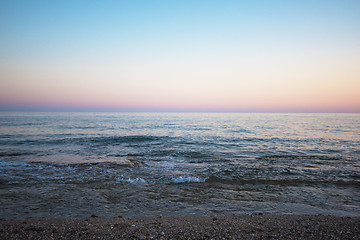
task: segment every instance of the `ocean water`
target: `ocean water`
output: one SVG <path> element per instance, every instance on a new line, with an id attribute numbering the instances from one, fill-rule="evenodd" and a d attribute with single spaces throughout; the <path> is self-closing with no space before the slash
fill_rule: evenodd
<path id="1" fill-rule="evenodd" d="M 347 216 L 360 215 L 360 114 L 294 114 L 150 113 L 0 113 L 0 213 L 2 218 L 57 217 L 88 217 L 92 214 L 105 217 L 123 216 L 127 217 L 161 215 L 215 215 L 247 213 L 275 213 L 326 214 Z"/>

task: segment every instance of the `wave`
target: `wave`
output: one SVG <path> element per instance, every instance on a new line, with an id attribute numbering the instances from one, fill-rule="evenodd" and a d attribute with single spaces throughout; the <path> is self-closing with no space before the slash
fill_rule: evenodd
<path id="1" fill-rule="evenodd" d="M 86 137 L 88 136 L 80 137 L 69 137 L 54 139 L 48 139 L 51 137 L 43 136 L 37 136 L 34 140 L 34 136 L 30 137 L 24 136 L 19 139 L 5 139 L 0 141 L 1 144 L 8 145 L 30 145 L 47 144 L 51 145 L 66 144 L 72 144 L 87 145 L 87 144 L 99 146 L 102 145 L 117 145 L 125 143 L 140 143 L 158 141 L 165 140 L 170 137 L 165 137 L 146 135 L 130 135 L 126 136 L 116 136 L 94 137 Z"/>
<path id="2" fill-rule="evenodd" d="M 301 155 L 281 154 L 279 155 L 268 155 L 257 157 L 256 159 L 260 160 L 275 159 L 295 160 L 326 160 L 330 161 L 337 160 L 341 160 L 341 158 L 336 156 L 315 155 Z"/>
<path id="3" fill-rule="evenodd" d="M 103 143 L 107 144 L 116 143 L 134 143 L 147 142 L 163 140 L 164 137 L 155 136 L 147 135 L 135 135 L 131 136 L 117 136 L 101 137 L 89 138 L 90 142 Z"/>
<path id="4" fill-rule="evenodd" d="M 211 157 L 211 154 L 203 151 L 203 152 L 191 150 L 185 150 L 167 149 L 162 149 L 158 150 L 154 150 L 151 152 L 151 156 L 154 157 L 173 157 L 178 158 L 193 159 L 191 160 L 198 159 L 207 159 Z"/>
<path id="5" fill-rule="evenodd" d="M 360 181 L 346 180 L 322 180 L 300 179 L 260 179 L 262 178 L 246 179 L 224 178 L 212 175 L 205 180 L 205 183 L 214 184 L 218 183 L 232 185 L 241 185 L 252 184 L 268 185 L 291 186 L 298 186 L 307 185 L 311 186 L 318 185 L 326 185 L 347 186 L 360 187 Z"/>
<path id="6" fill-rule="evenodd" d="M 117 178 L 116 181 L 120 182 L 124 182 L 134 184 L 147 184 L 147 181 L 142 178 L 136 177 L 138 178 Z"/>
<path id="7" fill-rule="evenodd" d="M 0 152 L 0 157 L 10 157 L 21 156 L 32 155 L 35 153 L 27 152 Z"/>
<path id="8" fill-rule="evenodd" d="M 250 134 L 254 133 L 254 131 L 246 129 L 228 129 L 227 132 L 236 133 L 252 133 Z"/>

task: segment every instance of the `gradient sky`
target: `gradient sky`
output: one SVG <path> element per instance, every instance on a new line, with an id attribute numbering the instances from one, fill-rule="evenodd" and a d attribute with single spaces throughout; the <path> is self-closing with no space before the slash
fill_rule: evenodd
<path id="1" fill-rule="evenodd" d="M 153 111 L 229 111 L 252 112 L 360 112 L 360 0 L 355 0 L 308 0 L 256 1 L 204 0 L 178 1 L 166 0 L 90 1 L 60 0 L 56 1 L 0 0 L 0 110 L 26 110 Z"/>

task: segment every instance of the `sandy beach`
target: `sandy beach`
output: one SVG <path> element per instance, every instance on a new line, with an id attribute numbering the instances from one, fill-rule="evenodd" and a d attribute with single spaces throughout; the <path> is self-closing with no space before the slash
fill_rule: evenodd
<path id="1" fill-rule="evenodd" d="M 137 218 L 124 218 L 120 216 L 117 218 L 108 218 L 98 217 L 94 215 L 88 218 L 50 219 L 36 219 L 16 220 L 2 219 L 0 222 L 0 239 L 359 239 L 360 235 L 360 217 L 346 217 L 315 215 L 285 215 L 255 214 L 249 215 L 245 214 L 243 215 L 202 217 L 190 216 L 164 216 Z"/>

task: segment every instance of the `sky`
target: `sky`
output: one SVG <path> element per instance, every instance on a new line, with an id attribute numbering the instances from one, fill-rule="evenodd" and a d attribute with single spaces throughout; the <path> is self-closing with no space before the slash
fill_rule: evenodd
<path id="1" fill-rule="evenodd" d="M 0 0 L 0 111 L 153 111 L 252 112 L 360 112 L 360 0 L 280 0 L 235 0 L 177 0 L 118 0 L 114 1 L 84 0 L 56 0 L 52 1 L 20 0 Z"/>

